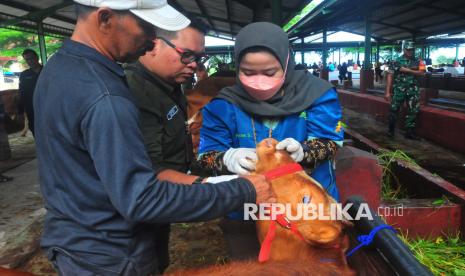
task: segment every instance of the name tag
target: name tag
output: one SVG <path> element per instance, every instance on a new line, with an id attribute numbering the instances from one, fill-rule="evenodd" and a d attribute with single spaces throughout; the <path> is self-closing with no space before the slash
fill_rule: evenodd
<path id="1" fill-rule="evenodd" d="M 172 107 L 167 114 L 167 120 L 169 120 L 173 119 L 173 117 L 177 114 L 179 110 L 177 106 L 176 105 Z"/>

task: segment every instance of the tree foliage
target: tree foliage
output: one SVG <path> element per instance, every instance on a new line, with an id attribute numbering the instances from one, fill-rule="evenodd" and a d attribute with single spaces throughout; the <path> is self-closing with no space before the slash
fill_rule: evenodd
<path id="1" fill-rule="evenodd" d="M 39 55 L 39 40 L 37 34 L 30 33 L 7 29 L 0 28 L 0 56 L 7 57 L 17 57 L 19 61 L 23 61 L 21 55 L 24 50 L 28 48 L 35 50 Z M 45 39 L 47 55 L 49 57 L 58 50 L 61 46 L 63 39 L 52 37 L 46 36 Z"/>
<path id="2" fill-rule="evenodd" d="M 211 56 L 207 63 L 207 69 L 208 75 L 210 75 L 218 71 L 218 68 L 221 63 L 228 64 L 229 64 L 229 68 L 230 70 L 234 70 L 233 65 L 232 66 L 233 61 L 231 57 L 230 56 L 226 54 L 221 54 L 223 55 L 215 55 Z"/>
<path id="3" fill-rule="evenodd" d="M 306 6 L 295 16 L 283 27 L 284 31 L 287 31 L 309 13 L 323 1 L 312 1 Z"/>
<path id="4" fill-rule="evenodd" d="M 436 64 L 453 64 L 453 62 L 455 59 L 455 57 L 447 57 L 443 55 L 440 55 L 436 60 Z"/>

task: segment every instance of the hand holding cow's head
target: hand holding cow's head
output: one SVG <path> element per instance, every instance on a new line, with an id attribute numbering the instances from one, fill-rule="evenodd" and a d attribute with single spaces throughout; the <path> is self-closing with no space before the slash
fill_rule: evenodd
<path id="1" fill-rule="evenodd" d="M 285 150 L 276 150 L 276 146 L 278 143 L 278 141 L 272 138 L 262 140 L 256 147 L 257 156 L 258 160 L 256 166 L 256 173 L 264 173 L 285 164 L 295 163 L 294 161 Z"/>

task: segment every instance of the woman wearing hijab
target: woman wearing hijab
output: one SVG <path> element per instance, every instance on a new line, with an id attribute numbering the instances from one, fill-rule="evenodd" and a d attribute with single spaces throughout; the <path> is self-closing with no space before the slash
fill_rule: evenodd
<path id="1" fill-rule="evenodd" d="M 215 174 L 227 173 L 246 174 L 254 170 L 257 157 L 255 152 L 256 144 L 266 138 L 272 137 L 281 142 L 275 148 L 287 150 L 293 159 L 311 169 L 311 176 L 322 184 L 335 199 L 340 200 L 335 183 L 333 160 L 338 145 L 342 146 L 343 134 L 341 127 L 341 109 L 335 89 L 327 82 L 311 75 L 305 70 L 294 70 L 287 34 L 276 25 L 264 22 L 248 24 L 238 33 L 235 44 L 235 58 L 237 66 L 237 78 L 236 85 L 222 89 L 218 96 L 204 107 L 198 158 L 202 167 L 211 170 Z"/>

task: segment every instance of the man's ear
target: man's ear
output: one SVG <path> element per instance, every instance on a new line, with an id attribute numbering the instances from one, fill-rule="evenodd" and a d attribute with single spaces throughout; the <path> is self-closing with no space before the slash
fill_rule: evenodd
<path id="1" fill-rule="evenodd" d="M 159 53 L 160 49 L 162 45 L 160 44 L 162 44 L 160 39 L 155 38 L 153 41 L 154 45 L 153 49 L 150 51 L 146 52 L 146 55 L 155 56 L 157 56 Z"/>
<path id="2" fill-rule="evenodd" d="M 115 12 L 108 8 L 104 7 L 97 9 L 97 21 L 99 30 L 104 33 L 109 33 L 111 29 L 115 26 L 115 21 L 117 16 Z"/>

